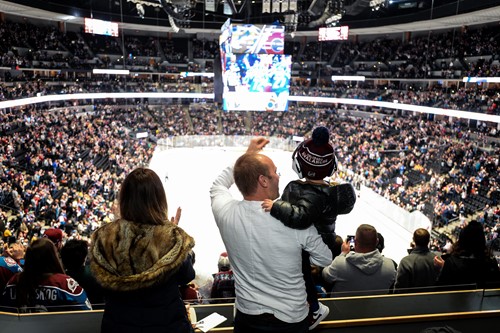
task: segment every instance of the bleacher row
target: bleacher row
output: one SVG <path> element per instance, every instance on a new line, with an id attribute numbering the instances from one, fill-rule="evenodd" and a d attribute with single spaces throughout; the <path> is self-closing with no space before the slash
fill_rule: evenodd
<path id="1" fill-rule="evenodd" d="M 396 295 L 343 297 L 320 299 L 331 309 L 330 313 L 315 331 L 320 332 L 339 332 L 352 333 L 385 332 L 395 333 L 406 332 L 421 332 L 426 329 L 450 327 L 461 333 L 476 333 L 478 330 L 496 332 L 500 318 L 500 289 L 485 289 L 450 292 L 428 292 Z M 90 333 L 99 332 L 103 310 L 59 312 L 28 314 L 15 314 L 4 312 L 0 310 L 0 327 L 7 332 L 17 330 L 27 333 L 45 331 L 55 333 Z M 233 321 L 234 307 L 232 303 L 223 304 L 191 305 L 195 313 L 196 320 L 202 320 L 214 312 L 228 318 L 210 332 L 233 332 Z M 437 331 L 441 332 L 454 332 L 452 331 Z"/>

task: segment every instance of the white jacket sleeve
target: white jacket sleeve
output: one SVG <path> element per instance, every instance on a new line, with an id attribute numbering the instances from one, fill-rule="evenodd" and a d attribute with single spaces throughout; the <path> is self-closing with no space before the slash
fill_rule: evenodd
<path id="1" fill-rule="evenodd" d="M 232 166 L 224 169 L 220 175 L 216 178 L 212 185 L 210 189 L 212 211 L 214 215 L 216 222 L 222 213 L 223 214 L 228 203 L 234 200 L 232 195 L 228 189 L 234 184 L 233 170 Z"/>
<path id="2" fill-rule="evenodd" d="M 297 230 L 297 232 L 306 232 L 307 234 L 304 250 L 308 252 L 310 256 L 311 263 L 320 267 L 324 267 L 330 265 L 332 261 L 332 255 L 331 251 L 328 247 L 323 241 L 322 237 L 318 233 L 314 226 L 310 226 L 310 227 L 304 230 Z"/>

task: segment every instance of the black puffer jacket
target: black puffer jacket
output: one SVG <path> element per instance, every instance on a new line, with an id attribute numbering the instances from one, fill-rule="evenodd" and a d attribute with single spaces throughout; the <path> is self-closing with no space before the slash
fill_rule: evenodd
<path id="1" fill-rule="evenodd" d="M 338 214 L 347 214 L 353 209 L 356 199 L 356 195 L 354 189 L 351 184 L 330 185 L 326 183 L 324 184 L 314 184 L 306 182 L 300 180 L 296 180 L 289 183 L 284 190 L 281 200 L 274 201 L 271 211 L 271 215 L 279 220 L 288 227 L 296 229 L 304 229 L 314 224 L 326 244 L 333 251 L 335 243 L 335 223 Z"/>

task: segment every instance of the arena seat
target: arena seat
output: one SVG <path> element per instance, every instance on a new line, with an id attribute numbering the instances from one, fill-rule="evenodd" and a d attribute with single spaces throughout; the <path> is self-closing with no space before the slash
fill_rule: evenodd
<path id="1" fill-rule="evenodd" d="M 353 297 L 341 297 L 321 299 L 321 302 L 330 307 L 330 314 L 320 325 L 318 329 L 322 332 L 338 332 L 339 328 L 344 332 L 362 333 L 369 332 L 421 332 L 424 328 L 448 325 L 462 333 L 476 333 L 479 327 L 483 331 L 489 328 L 494 332 L 500 320 L 500 289 L 486 289 L 482 290 L 473 290 L 438 292 L 429 292 L 406 294 Z M 103 310 L 58 312 L 27 314 L 14 314 L 0 311 L 0 326 L 3 332 L 19 331 L 25 333 L 37 332 L 66 333 L 99 333 Z M 207 304 L 205 305 L 191 305 L 195 310 L 197 319 L 201 320 L 212 313 L 216 312 L 229 319 L 210 331 L 217 332 L 233 332 L 233 304 Z"/>

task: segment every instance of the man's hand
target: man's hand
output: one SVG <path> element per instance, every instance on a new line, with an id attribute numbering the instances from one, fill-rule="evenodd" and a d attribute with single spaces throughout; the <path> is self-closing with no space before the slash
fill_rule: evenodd
<path id="1" fill-rule="evenodd" d="M 265 199 L 262 204 L 262 208 L 263 208 L 265 212 L 270 212 L 272 208 L 273 204 L 273 200 L 267 199 Z"/>
<path id="2" fill-rule="evenodd" d="M 341 253 L 342 253 L 346 254 L 350 252 L 350 243 L 347 239 L 346 242 L 345 240 L 341 246 Z"/>
<path id="3" fill-rule="evenodd" d="M 25 251 L 24 247 L 20 244 L 14 243 L 6 250 L 7 255 L 9 256 L 16 261 L 18 261 L 24 258 L 25 252 Z"/>
<path id="4" fill-rule="evenodd" d="M 257 153 L 261 151 L 270 141 L 267 139 L 263 137 L 255 137 L 257 138 L 252 138 L 249 145 L 247 149 L 247 153 Z"/>
<path id="5" fill-rule="evenodd" d="M 434 266 L 439 269 L 443 269 L 442 268 L 444 265 L 444 259 L 440 258 L 442 257 L 436 256 L 435 255 L 433 262 L 434 262 Z"/>
<path id="6" fill-rule="evenodd" d="M 181 207 L 178 207 L 176 213 L 175 217 L 171 217 L 171 220 L 170 218 L 171 223 L 176 224 L 174 225 L 178 225 L 181 217 L 181 213 L 182 211 Z"/>

